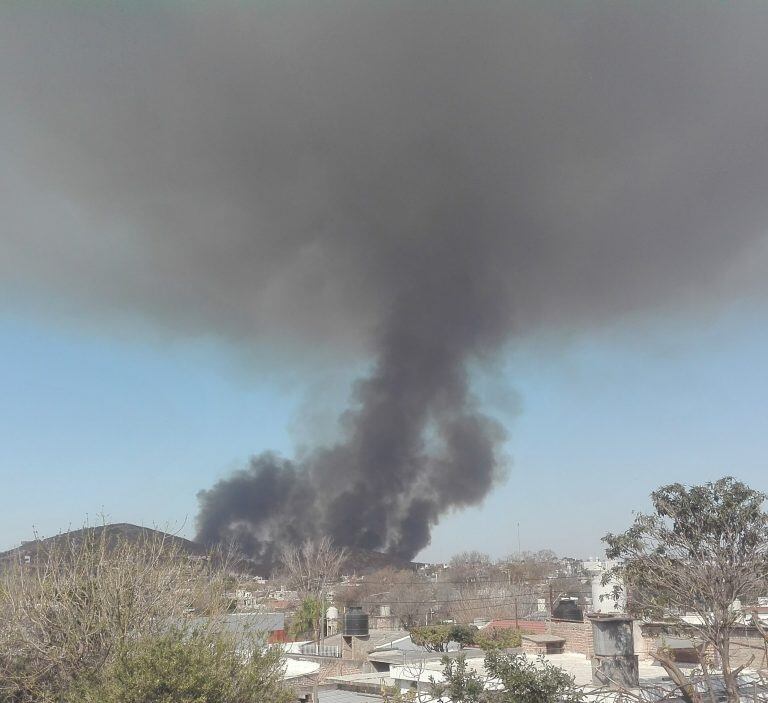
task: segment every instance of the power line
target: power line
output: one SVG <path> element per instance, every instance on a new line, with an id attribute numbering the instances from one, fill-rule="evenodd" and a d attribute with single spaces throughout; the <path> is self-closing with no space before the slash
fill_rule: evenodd
<path id="1" fill-rule="evenodd" d="M 461 603 L 482 601 L 485 602 L 493 600 L 507 600 L 511 599 L 512 602 L 517 599 L 527 596 L 537 596 L 538 592 L 529 592 L 521 594 L 513 595 L 475 597 L 471 598 L 463 598 L 445 599 L 431 598 L 411 601 L 399 600 L 384 601 L 383 604 L 397 605 L 400 604 L 421 604 L 444 603 Z M 360 605 L 381 605 L 383 601 L 371 601 L 361 600 L 356 603 Z"/>
<path id="2" fill-rule="evenodd" d="M 338 585 L 347 586 L 357 586 L 369 584 L 376 585 L 401 586 L 410 585 L 420 585 L 424 586 L 435 585 L 463 585 L 468 586 L 492 584 L 497 584 L 518 585 L 508 579 L 508 578 L 471 581 L 465 579 L 459 580 L 441 580 L 435 581 L 430 579 L 415 581 L 404 581 L 372 580 L 362 577 L 359 582 L 342 582 Z M 550 583 L 554 581 L 574 580 L 583 581 L 589 580 L 588 576 L 556 576 L 554 577 L 549 577 L 527 578 L 522 581 L 522 585 L 528 585 L 534 583 Z"/>

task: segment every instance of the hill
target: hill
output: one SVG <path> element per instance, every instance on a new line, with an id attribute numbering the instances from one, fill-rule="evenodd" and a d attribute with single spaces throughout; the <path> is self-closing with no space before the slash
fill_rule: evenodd
<path id="1" fill-rule="evenodd" d="M 105 532 L 108 542 L 125 540 L 135 542 L 151 539 L 162 539 L 184 554 L 191 556 L 204 556 L 210 552 L 205 546 L 197 542 L 158 530 L 126 523 L 116 523 L 100 526 L 83 528 L 59 534 L 52 537 L 25 542 L 20 546 L 4 552 L 0 552 L 0 563 L 28 557 L 32 560 L 53 547 L 62 545 L 73 540 L 78 541 L 87 537 L 100 538 Z M 356 548 L 349 548 L 342 570 L 346 573 L 366 574 L 385 568 L 392 568 L 400 570 L 414 570 L 420 565 L 391 554 Z M 238 560 L 238 570 L 247 573 L 266 575 L 265 570 L 258 564 L 247 558 Z"/>
<path id="2" fill-rule="evenodd" d="M 98 539 L 105 535 L 108 544 L 120 541 L 137 542 L 152 539 L 162 539 L 183 553 L 192 556 L 203 556 L 208 552 L 202 545 L 187 539 L 172 534 L 149 528 L 126 523 L 112 524 L 82 528 L 59 534 L 51 537 L 23 542 L 21 546 L 0 553 L 0 562 L 27 557 L 33 558 L 55 547 L 63 546 L 64 544 L 83 540 L 87 537 Z"/>

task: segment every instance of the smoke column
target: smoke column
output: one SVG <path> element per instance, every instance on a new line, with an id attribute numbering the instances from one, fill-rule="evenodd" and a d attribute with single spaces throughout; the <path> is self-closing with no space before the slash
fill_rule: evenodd
<path id="1" fill-rule="evenodd" d="M 352 2 L 321 0 L 303 3 L 79 3 L 57 2 L 4 3 L 0 11 L 0 198 L 3 214 L 2 298 L 96 325 L 141 324 L 171 339 L 212 338 L 254 357 L 261 373 L 279 365 L 371 364 L 353 390 L 338 440 L 321 443 L 293 461 L 268 452 L 200 494 L 199 537 L 208 542 L 233 536 L 267 562 L 278 542 L 327 532 L 338 542 L 412 557 L 429 542 L 431 528 L 449 511 L 479 503 L 505 474 L 505 429 L 483 412 L 472 392 L 469 369 L 497 359 L 508 343 L 542 331 L 587 333 L 597 326 L 655 315 L 691 316 L 743 297 L 765 297 L 768 154 L 765 120 L 768 109 L 768 6 L 757 4 L 467 2 Z"/>

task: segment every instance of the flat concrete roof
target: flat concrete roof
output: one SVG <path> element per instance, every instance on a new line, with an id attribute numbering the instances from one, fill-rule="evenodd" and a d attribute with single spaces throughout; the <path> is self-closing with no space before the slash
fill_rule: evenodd
<path id="1" fill-rule="evenodd" d="M 358 672 L 355 673 L 326 677 L 325 682 L 327 684 L 331 683 L 336 684 L 369 684 L 377 686 L 394 686 L 394 681 L 384 672 L 366 672 L 364 673 Z"/>
<path id="2" fill-rule="evenodd" d="M 416 661 L 434 661 L 441 662 L 444 657 L 455 658 L 462 655 L 468 658 L 480 657 L 484 656 L 484 652 L 476 648 L 466 648 L 462 650 L 455 650 L 448 652 L 428 652 L 424 649 L 416 650 L 401 650 L 397 649 L 385 650 L 376 650 L 368 654 L 368 660 L 393 665 L 399 665 Z"/>
<path id="3" fill-rule="evenodd" d="M 527 640 L 536 643 L 547 643 L 560 644 L 566 642 L 565 638 L 550 634 L 541 634 L 536 633 L 532 634 L 522 634 L 521 636 L 523 640 Z"/>

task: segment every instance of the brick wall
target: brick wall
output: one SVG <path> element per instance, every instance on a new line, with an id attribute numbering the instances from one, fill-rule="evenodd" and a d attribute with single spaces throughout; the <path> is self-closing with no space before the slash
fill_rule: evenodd
<path id="1" fill-rule="evenodd" d="M 523 652 L 530 654 L 537 655 L 542 654 L 546 654 L 546 646 L 523 638 L 521 646 Z"/>
<path id="2" fill-rule="evenodd" d="M 547 632 L 548 628 L 548 623 L 543 620 L 538 621 L 522 620 L 518 621 L 520 632 L 535 633 L 542 634 Z"/>
<path id="3" fill-rule="evenodd" d="M 517 621 L 508 619 L 497 619 L 490 622 L 487 626 L 488 629 L 514 629 L 519 628 L 521 632 L 528 633 L 547 633 L 548 623 L 544 620 L 525 620 L 521 619 Z"/>
<path id="4" fill-rule="evenodd" d="M 592 625 L 589 621 L 581 622 L 566 621 L 553 619 L 549 621 L 548 633 L 565 639 L 564 652 L 574 652 L 583 654 L 589 658 L 593 657 L 594 651 L 592 629 Z"/>
<path id="5" fill-rule="evenodd" d="M 341 657 L 346 660 L 365 661 L 368 657 L 368 652 L 374 648 L 370 641 L 370 635 L 366 636 L 354 636 L 342 635 L 340 644 L 341 650 Z"/>

